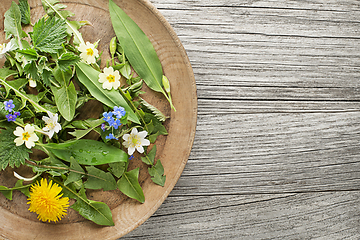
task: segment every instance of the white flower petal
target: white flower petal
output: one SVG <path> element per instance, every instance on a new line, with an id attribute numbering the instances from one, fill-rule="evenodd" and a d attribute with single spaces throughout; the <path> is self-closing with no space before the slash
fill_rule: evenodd
<path id="1" fill-rule="evenodd" d="M 19 146 L 23 144 L 24 142 L 24 140 L 22 140 L 22 137 L 17 137 L 19 138 L 14 139 L 14 141 L 16 144 L 16 146 Z"/>
<path id="2" fill-rule="evenodd" d="M 107 82 L 104 82 L 102 86 L 104 90 L 105 89 L 111 90 L 112 88 L 112 84 L 110 82 L 106 81 Z"/>
<path id="3" fill-rule="evenodd" d="M 133 155 L 133 154 L 135 151 L 135 147 L 129 147 L 128 149 L 128 153 L 129 155 Z"/>
<path id="4" fill-rule="evenodd" d="M 123 136 L 123 140 L 128 141 L 128 139 L 130 135 L 131 134 L 124 134 Z"/>
<path id="5" fill-rule="evenodd" d="M 29 149 L 30 149 L 35 146 L 35 143 L 31 141 L 25 141 L 25 146 Z"/>
<path id="6" fill-rule="evenodd" d="M 27 132 L 31 135 L 35 130 L 36 129 L 32 126 L 28 124 L 26 125 L 24 130 L 26 130 L 23 132 Z"/>
<path id="7" fill-rule="evenodd" d="M 22 136 L 22 135 L 24 132 L 24 130 L 20 127 L 16 127 L 16 130 L 13 132 L 15 136 Z"/>
<path id="8" fill-rule="evenodd" d="M 142 138 L 145 138 L 147 135 L 148 134 L 147 131 L 142 131 L 138 133 L 138 136 Z"/>
<path id="9" fill-rule="evenodd" d="M 150 141 L 147 139 L 141 139 L 141 145 L 144 146 L 149 146 L 150 145 Z"/>
<path id="10" fill-rule="evenodd" d="M 139 153 L 143 153 L 144 152 L 144 148 L 141 146 L 140 146 L 136 147 L 136 148 Z"/>

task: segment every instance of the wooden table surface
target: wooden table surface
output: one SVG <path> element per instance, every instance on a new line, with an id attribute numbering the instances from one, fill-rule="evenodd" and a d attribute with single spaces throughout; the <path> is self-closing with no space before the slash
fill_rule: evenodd
<path id="1" fill-rule="evenodd" d="M 198 102 L 198 119 L 196 135 L 191 154 L 182 176 L 168 198 L 149 220 L 121 239 L 325 239 L 360 239 L 360 71 L 360 1 L 319 0 L 299 1 L 275 0 L 271 1 L 229 0 L 151 0 L 172 26 L 182 42 L 191 62 L 196 79 Z"/>

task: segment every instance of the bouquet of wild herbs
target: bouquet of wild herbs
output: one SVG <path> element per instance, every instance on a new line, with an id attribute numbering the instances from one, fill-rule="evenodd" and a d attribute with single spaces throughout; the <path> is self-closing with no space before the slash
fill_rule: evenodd
<path id="1" fill-rule="evenodd" d="M 150 89 L 162 93 L 174 109 L 171 98 L 169 81 L 163 74 L 161 64 L 150 41 L 138 26 L 113 1 L 109 0 L 109 11 L 116 36 L 109 42 L 110 59 L 107 59 L 105 68 L 101 69 L 101 54 L 97 49 L 98 42 L 93 43 L 85 42 L 79 29 L 90 22 L 84 21 L 73 21 L 69 19 L 73 14 L 57 0 L 41 0 L 46 14 L 33 25 L 30 21 L 30 8 L 27 0 L 19 0 L 19 5 L 14 2 L 5 14 L 4 29 L 8 42 L 0 45 L 0 58 L 7 58 L 0 72 L 0 166 L 2 170 L 8 167 L 17 167 L 24 165 L 32 169 L 34 177 L 26 178 L 14 171 L 14 177 L 19 179 L 14 187 L 0 186 L 0 191 L 11 201 L 13 191 L 18 190 L 28 196 L 29 211 L 37 213 L 40 221 L 56 222 L 66 215 L 69 206 L 77 211 L 84 217 L 100 225 L 114 225 L 110 209 L 105 203 L 87 199 L 86 189 L 101 189 L 105 191 L 119 189 L 122 193 L 143 203 L 145 198 L 138 180 L 139 168 L 128 171 L 128 165 L 136 151 L 142 154 L 141 160 L 149 166 L 148 171 L 154 183 L 163 186 L 166 178 L 160 160 L 155 161 L 156 147 L 155 143 L 158 135 L 168 135 L 163 123 L 167 119 L 159 110 L 141 98 L 143 81 Z M 96 118 L 78 119 L 79 109 L 91 99 L 102 103 L 103 113 Z M 41 150 L 45 156 L 40 159 L 32 159 L 32 149 Z M 87 134 L 96 132 L 98 140 L 86 139 Z M 27 33 L 22 29 L 31 25 L 32 31 Z M 74 203 L 70 206 L 69 199 L 74 199 Z M 151 143 L 152 149 L 146 149 Z"/>

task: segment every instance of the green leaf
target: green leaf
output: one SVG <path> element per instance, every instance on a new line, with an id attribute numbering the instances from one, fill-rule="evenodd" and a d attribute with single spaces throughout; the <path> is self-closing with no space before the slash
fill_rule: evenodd
<path id="1" fill-rule="evenodd" d="M 45 21 L 45 18 L 41 18 L 38 22 L 35 23 L 33 30 L 30 34 L 34 47 L 43 52 L 52 53 L 57 53 L 57 49 L 62 49 L 62 45 L 65 41 L 66 33 L 66 26 L 64 20 L 60 19 L 51 18 Z"/>
<path id="2" fill-rule="evenodd" d="M 60 87 L 62 88 L 51 87 L 51 89 L 54 95 L 56 105 L 60 113 L 65 119 L 65 120 L 70 121 L 74 118 L 75 113 L 75 109 L 77 101 L 77 92 L 76 92 L 74 84 L 71 82 L 68 87 L 67 85 Z"/>
<path id="3" fill-rule="evenodd" d="M 13 1 L 10 8 L 9 9 L 5 14 L 4 26 L 4 30 L 6 33 L 6 39 L 8 39 L 12 36 L 14 36 L 16 40 L 16 43 L 20 49 L 23 49 L 21 39 L 27 36 L 27 34 L 22 30 L 21 21 L 21 14 L 19 6 Z"/>
<path id="4" fill-rule="evenodd" d="M 60 11 L 65 8 L 67 6 L 59 3 L 61 1 L 57 0 L 42 0 L 42 4 L 44 8 L 48 15 L 53 16 L 51 15 L 56 15 L 66 22 L 67 26 L 67 33 L 74 36 L 73 44 L 78 45 L 85 42 L 82 38 L 82 34 L 78 31 L 78 25 L 73 23 L 73 22 L 67 20 L 68 17 L 73 15 L 71 12 L 67 11 Z"/>
<path id="5" fill-rule="evenodd" d="M 163 93 L 169 102 L 172 108 L 174 108 L 171 101 L 162 87 L 162 80 L 163 72 L 161 63 L 153 46 L 148 38 L 145 34 L 133 20 L 119 7 L 111 0 L 109 0 L 109 10 L 112 23 L 115 33 L 131 65 L 138 74 L 152 90 Z"/>
<path id="6" fill-rule="evenodd" d="M 12 189 L 14 190 L 18 190 L 24 194 L 25 196 L 30 197 L 30 193 L 29 189 L 31 185 L 32 184 L 26 185 L 24 187 L 23 182 L 25 180 L 21 180 L 21 179 L 17 181 L 14 188 Z"/>
<path id="7" fill-rule="evenodd" d="M 115 106 L 123 106 L 128 114 L 128 119 L 136 123 L 141 124 L 138 118 L 126 101 L 119 92 L 113 89 L 110 91 L 102 88 L 102 84 L 98 82 L 100 72 L 97 71 L 85 63 L 81 62 L 76 64 L 76 73 L 79 80 L 89 91 L 93 97 L 94 97 L 99 101 L 108 106 L 112 108 Z"/>
<path id="8" fill-rule="evenodd" d="M 129 197 L 137 200 L 142 203 L 146 202 L 145 201 L 145 198 L 141 187 L 138 181 L 139 169 L 140 168 L 136 168 L 136 169 L 124 173 L 117 183 L 120 190 L 122 192 Z"/>
<path id="9" fill-rule="evenodd" d="M 92 119 L 88 119 L 84 121 L 76 121 L 72 122 L 72 125 L 78 128 L 82 128 L 82 130 L 76 130 L 72 132 L 69 132 L 69 134 L 75 137 L 77 138 L 75 139 L 80 139 L 86 135 L 97 127 L 101 124 L 105 122 L 103 119 L 98 119 L 90 120 Z"/>
<path id="10" fill-rule="evenodd" d="M 110 163 L 115 162 L 126 162 L 128 157 L 127 153 L 118 148 L 106 144 L 102 142 L 97 141 L 88 139 L 82 139 L 74 141 L 70 141 L 63 143 L 54 143 L 42 144 L 41 146 L 53 154 L 57 157 L 63 160 L 68 162 L 70 161 L 70 157 L 74 157 L 79 164 L 88 165 L 98 165 Z"/>
<path id="11" fill-rule="evenodd" d="M 145 164 L 149 165 L 153 165 L 154 163 L 154 161 L 156 153 L 156 145 L 154 145 L 147 155 L 144 156 L 146 157 L 141 157 L 141 159 Z"/>
<path id="12" fill-rule="evenodd" d="M 161 186 L 164 186 L 166 178 L 166 176 L 164 174 L 164 169 L 162 165 L 160 160 L 158 160 L 155 165 L 148 169 L 149 174 L 153 177 L 151 178 L 153 182 Z"/>
<path id="13" fill-rule="evenodd" d="M 144 120 L 145 118 L 146 123 L 148 123 L 152 122 L 154 127 L 152 131 L 148 134 L 154 133 L 157 133 L 162 135 L 166 135 L 168 134 L 166 129 L 162 123 L 152 114 L 148 113 L 145 113 Z"/>
<path id="14" fill-rule="evenodd" d="M 105 172 L 93 166 L 89 166 L 87 167 L 86 167 L 88 179 L 84 184 L 85 188 L 92 189 L 103 189 L 104 191 L 113 190 L 117 189 L 117 184 L 114 178 L 110 172 Z"/>
<path id="15" fill-rule="evenodd" d="M 39 56 L 36 51 L 37 50 L 33 49 L 29 48 L 29 49 L 18 50 L 17 53 L 18 57 L 16 58 L 20 59 L 23 58 L 27 61 L 35 61 L 37 60 Z"/>
<path id="16" fill-rule="evenodd" d="M 3 171 L 7 166 L 14 167 L 18 167 L 26 162 L 24 161 L 29 159 L 29 154 L 30 150 L 26 148 L 24 144 L 20 146 L 16 146 L 14 142 L 14 139 L 18 137 L 13 134 L 14 129 L 7 128 L 0 131 L 0 166 Z"/>
<path id="17" fill-rule="evenodd" d="M 116 163 L 109 163 L 109 166 L 108 171 L 109 171 L 115 176 L 118 178 L 120 178 L 122 176 L 126 169 L 126 164 L 127 166 L 126 162 L 118 162 Z"/>
<path id="18" fill-rule="evenodd" d="M 57 181 L 56 182 L 63 187 L 64 196 L 75 199 L 77 201 L 70 207 L 77 211 L 85 218 L 99 225 L 114 226 L 114 223 L 112 219 L 112 214 L 110 209 L 105 203 L 99 202 L 94 201 L 87 199 L 84 187 L 78 193 L 73 189 Z"/>
<path id="19" fill-rule="evenodd" d="M 26 25 L 30 24 L 31 23 L 30 16 L 30 6 L 27 0 L 19 0 L 19 8 L 21 12 L 21 22 Z"/>
<path id="20" fill-rule="evenodd" d="M 152 112 L 159 121 L 164 122 L 166 120 L 166 116 L 159 110 L 155 107 L 144 100 L 145 99 L 139 98 L 141 99 L 141 103 L 148 109 Z"/>
<path id="21" fill-rule="evenodd" d="M 59 68 L 63 71 L 67 71 L 68 69 L 71 65 L 75 65 L 80 59 L 80 57 L 71 52 L 66 52 L 68 53 L 64 53 L 59 57 L 58 62 L 58 64 Z"/>
<path id="22" fill-rule="evenodd" d="M 82 178 L 82 176 L 86 173 L 76 160 L 72 157 L 70 157 L 70 169 L 71 169 L 69 174 L 64 184 L 67 185 L 70 183 L 75 182 Z"/>
<path id="23" fill-rule="evenodd" d="M 28 75 L 30 75 L 30 77 L 34 80 L 39 80 L 40 78 L 38 70 L 38 67 L 35 61 L 32 61 L 28 63 L 24 66 L 24 73 Z"/>
<path id="24" fill-rule="evenodd" d="M 0 191 L 8 200 L 12 200 L 12 193 L 13 193 L 12 189 L 10 189 L 4 186 L 0 186 Z"/>
<path id="25" fill-rule="evenodd" d="M 11 70 L 7 68 L 0 68 L 0 79 L 5 80 L 9 77 L 18 73 L 17 71 Z"/>

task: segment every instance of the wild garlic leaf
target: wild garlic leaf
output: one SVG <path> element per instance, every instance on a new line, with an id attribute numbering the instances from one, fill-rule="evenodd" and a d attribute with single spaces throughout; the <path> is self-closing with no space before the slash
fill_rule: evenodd
<path id="1" fill-rule="evenodd" d="M 148 168 L 148 173 L 153 177 L 151 178 L 153 182 L 161 186 L 164 186 L 166 180 L 166 176 L 164 174 L 164 169 L 162 165 L 160 160 L 157 160 L 156 164 L 150 168 Z"/>
<path id="2" fill-rule="evenodd" d="M 78 162 L 72 157 L 70 157 L 70 171 L 68 176 L 64 184 L 67 185 L 70 183 L 75 182 L 82 178 L 82 177 L 85 173 L 85 172 Z"/>
<path id="3" fill-rule="evenodd" d="M 118 180 L 117 184 L 120 191 L 129 197 L 137 200 L 142 203 L 146 202 L 145 201 L 145 197 L 141 187 L 138 181 L 139 169 L 140 168 L 136 168 L 136 169 L 124 173 L 120 179 Z"/>
<path id="4" fill-rule="evenodd" d="M 104 191 L 113 190 L 117 189 L 117 184 L 114 178 L 110 172 L 105 172 L 93 166 L 86 166 L 88 180 L 84 183 L 85 188 L 92 189 L 103 189 Z"/>
<path id="5" fill-rule="evenodd" d="M 29 159 L 29 154 L 30 150 L 25 147 L 25 145 L 17 146 L 15 144 L 13 139 L 17 138 L 13 133 L 14 129 L 8 128 L 4 129 L 2 129 L 0 133 L 0 166 L 3 171 L 7 166 L 14 167 L 18 167 L 26 162 L 24 161 Z"/>
<path id="6" fill-rule="evenodd" d="M 74 65 L 78 62 L 80 61 L 80 57 L 71 52 L 65 52 L 67 53 L 63 53 L 59 58 L 57 63 L 61 71 L 66 71 L 68 70 L 70 66 Z"/>
<path id="7" fill-rule="evenodd" d="M 27 0 L 19 0 L 19 8 L 21 12 L 21 22 L 26 25 L 30 24 L 31 23 L 30 16 L 30 6 Z"/>
<path id="8" fill-rule="evenodd" d="M 109 166 L 108 171 L 109 171 L 115 176 L 118 178 L 120 178 L 123 174 L 125 172 L 126 168 L 125 168 L 127 164 L 126 162 L 118 162 L 114 163 L 109 163 Z"/>
<path id="9" fill-rule="evenodd" d="M 75 108 L 77 100 L 77 93 L 74 85 L 71 81 L 70 83 L 67 87 L 67 85 L 62 86 L 61 88 L 51 87 L 51 91 L 53 92 L 55 98 L 55 102 L 58 109 L 60 113 L 65 119 L 65 120 L 70 121 L 74 118 L 75 114 Z"/>
<path id="10" fill-rule="evenodd" d="M 27 36 L 27 34 L 22 30 L 21 21 L 21 14 L 19 6 L 13 1 L 10 8 L 9 9 L 5 14 L 4 26 L 4 30 L 6 33 L 6 39 L 8 39 L 12 36 L 16 39 L 16 43 L 20 49 L 23 49 L 21 39 Z"/>
<path id="11" fill-rule="evenodd" d="M 33 30 L 30 34 L 34 47 L 39 50 L 43 52 L 52 53 L 56 53 L 58 49 L 62 49 L 62 45 L 65 41 L 66 33 L 66 26 L 64 20 L 58 19 L 53 17 L 45 21 L 45 18 L 41 18 L 38 22 L 35 23 Z"/>

